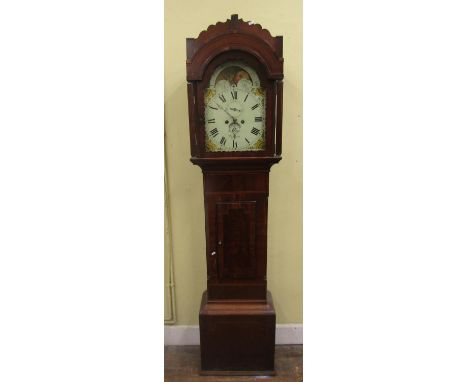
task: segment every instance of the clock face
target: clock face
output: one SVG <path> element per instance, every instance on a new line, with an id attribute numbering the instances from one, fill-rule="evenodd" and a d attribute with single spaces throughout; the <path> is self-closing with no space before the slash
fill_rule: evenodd
<path id="1" fill-rule="evenodd" d="M 256 151 L 265 150 L 265 92 L 261 85 L 257 73 L 250 67 L 241 61 L 229 61 L 219 66 L 214 72 L 210 80 L 209 87 L 205 89 L 205 151 L 216 152 L 245 151 Z"/>

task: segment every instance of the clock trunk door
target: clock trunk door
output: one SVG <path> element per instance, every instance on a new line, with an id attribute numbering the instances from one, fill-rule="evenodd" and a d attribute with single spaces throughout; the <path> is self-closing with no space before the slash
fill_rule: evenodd
<path id="1" fill-rule="evenodd" d="M 251 279 L 256 277 L 256 255 L 255 251 L 256 243 L 256 201 L 238 201 L 236 202 L 225 202 L 216 204 L 216 211 L 218 251 L 218 276 L 221 280 L 236 279 Z"/>

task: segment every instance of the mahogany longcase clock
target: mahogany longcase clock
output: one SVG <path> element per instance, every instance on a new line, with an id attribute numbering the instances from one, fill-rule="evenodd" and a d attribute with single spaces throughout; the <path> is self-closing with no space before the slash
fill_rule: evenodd
<path id="1" fill-rule="evenodd" d="M 282 124 L 282 85 L 283 73 L 282 36 L 272 37 L 269 31 L 256 24 L 245 22 L 235 14 L 225 22 L 210 26 L 196 38 L 187 38 L 187 78 L 191 161 L 202 168 L 204 191 L 207 279 L 207 290 L 203 293 L 199 315 L 202 374 L 253 374 L 274 375 L 274 356 L 276 316 L 271 295 L 267 290 L 266 274 L 267 266 L 267 233 L 269 174 L 271 166 L 281 160 Z"/>

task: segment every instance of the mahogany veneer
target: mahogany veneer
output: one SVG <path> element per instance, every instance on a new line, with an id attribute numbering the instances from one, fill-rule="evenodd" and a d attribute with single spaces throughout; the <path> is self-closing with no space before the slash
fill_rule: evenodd
<path id="1" fill-rule="evenodd" d="M 275 311 L 271 295 L 268 291 L 266 301 L 253 301 L 207 302 L 207 292 L 203 293 L 199 316 L 200 326 L 201 375 L 217 375 L 221 374 L 234 375 L 274 375 L 275 327 Z"/>
<path id="2" fill-rule="evenodd" d="M 245 22 L 233 14 L 230 20 L 210 26 L 195 39 L 187 38 L 187 81 L 191 162 L 201 167 L 203 174 L 206 243 L 207 289 L 203 295 L 199 314 L 202 374 L 249 374 L 274 375 L 274 360 L 276 315 L 271 295 L 267 290 L 267 230 L 269 183 L 269 173 L 271 166 L 281 160 L 282 122 L 282 81 L 283 75 L 282 36 L 274 37 L 259 25 Z M 205 102 L 204 93 L 215 70 L 225 62 L 244 62 L 256 72 L 264 97 L 264 141 L 258 150 L 213 151 L 205 146 L 207 135 L 205 128 Z"/>

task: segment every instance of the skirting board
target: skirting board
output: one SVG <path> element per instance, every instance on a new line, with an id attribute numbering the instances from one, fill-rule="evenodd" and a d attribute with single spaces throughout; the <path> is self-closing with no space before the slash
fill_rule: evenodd
<path id="1" fill-rule="evenodd" d="M 198 325 L 165 325 L 164 342 L 165 345 L 199 345 L 199 329 Z M 278 324 L 276 327 L 276 345 L 297 344 L 303 344 L 303 328 L 302 324 Z"/>

